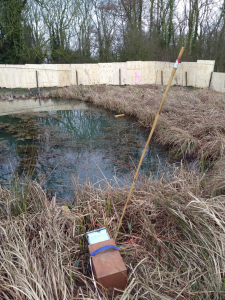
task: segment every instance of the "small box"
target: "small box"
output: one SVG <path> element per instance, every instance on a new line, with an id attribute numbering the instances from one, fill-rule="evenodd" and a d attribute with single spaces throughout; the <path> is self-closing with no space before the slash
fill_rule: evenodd
<path id="1" fill-rule="evenodd" d="M 126 267 L 118 250 L 116 250 L 113 248 L 109 248 L 99 252 L 91 257 L 92 261 L 92 266 L 95 278 L 98 284 L 98 286 L 101 290 L 105 290 L 101 287 L 107 289 L 108 294 L 116 293 L 117 291 L 113 289 L 125 290 L 127 283 L 127 271 Z M 108 240 L 98 242 L 93 244 L 89 244 L 89 252 L 90 254 L 104 246 L 110 245 L 116 247 L 115 241 L 112 239 L 106 239 Z"/>

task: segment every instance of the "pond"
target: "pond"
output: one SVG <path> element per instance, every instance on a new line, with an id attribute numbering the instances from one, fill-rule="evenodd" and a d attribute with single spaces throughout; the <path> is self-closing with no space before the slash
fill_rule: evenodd
<path id="1" fill-rule="evenodd" d="M 115 118 L 113 113 L 86 103 L 77 101 L 39 100 L 17 100 L 10 102 L 0 102 L 1 111 L 0 116 L 0 183 L 7 185 L 16 173 L 20 176 L 23 174 L 29 178 L 35 179 L 43 184 L 44 188 L 53 190 L 53 193 L 57 193 L 57 199 L 73 199 L 75 186 L 78 182 L 82 184 L 88 180 L 95 184 L 102 184 L 108 181 L 112 181 L 121 186 L 125 183 L 129 183 L 138 164 L 149 133 L 146 129 L 140 127 L 136 120 L 127 117 L 121 118 Z M 156 178 L 162 170 L 174 162 L 169 160 L 167 152 L 152 143 L 147 151 L 141 168 L 141 172 Z"/>

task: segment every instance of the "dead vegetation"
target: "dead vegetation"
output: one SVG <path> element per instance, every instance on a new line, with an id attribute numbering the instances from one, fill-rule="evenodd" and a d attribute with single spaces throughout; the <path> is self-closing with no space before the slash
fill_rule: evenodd
<path id="1" fill-rule="evenodd" d="M 42 118 L 49 118 L 58 119 L 58 116 L 54 114 L 44 113 L 41 112 L 39 113 L 28 112 L 24 114 L 13 114 L 8 116 L 14 119 L 18 119 L 18 122 L 14 124 L 4 123 L 0 123 L 0 132 L 4 132 L 13 135 L 18 139 L 16 140 L 35 140 L 42 139 L 45 137 L 44 136 L 48 135 L 48 131 L 50 131 L 50 128 L 41 126 L 41 122 L 37 119 Z"/>
<path id="2" fill-rule="evenodd" d="M 215 299 L 225 299 L 225 260 L 224 255 L 225 233 L 225 178 L 224 151 L 225 139 L 224 120 L 225 100 L 223 95 L 206 90 L 189 91 L 183 88 L 171 88 L 154 137 L 159 144 L 169 148 L 172 154 L 182 158 L 197 158 L 202 166 L 201 173 L 183 167 L 175 168 L 169 179 L 165 173 L 158 181 L 151 178 L 141 178 L 141 184 L 136 187 L 133 194 L 119 233 L 117 243 L 128 270 L 129 279 L 127 288 L 122 295 L 111 297 L 115 299 Z M 8 189 L 0 186 L 0 298 L 5 300 L 36 299 L 40 300 L 59 299 L 104 299 L 103 295 L 98 296 L 92 279 L 85 235 L 86 231 L 101 227 L 107 227 L 112 237 L 115 235 L 118 223 L 130 187 L 117 188 L 106 182 L 104 186 L 87 184 L 79 187 L 74 181 L 77 191 L 75 201 L 70 204 L 71 212 L 63 213 L 61 209 L 48 201 L 44 191 L 35 181 L 20 181 L 17 177 Z M 163 93 L 162 87 L 96 87 L 70 87 L 46 94 L 46 96 L 85 100 L 119 113 L 137 117 L 141 124 L 150 128 Z M 211 166 L 206 173 L 206 166 Z"/>
<path id="3" fill-rule="evenodd" d="M 206 195 L 224 195 L 225 193 L 225 161 L 224 157 L 215 162 L 215 163 L 211 169 L 206 173 L 205 178 L 203 181 L 205 192 Z"/>
<path id="4" fill-rule="evenodd" d="M 224 299 L 225 288 L 224 283 L 225 260 L 224 255 L 225 231 L 225 196 L 220 196 L 212 198 L 204 198 L 201 184 L 202 178 L 194 173 L 178 167 L 173 174 L 173 181 L 162 178 L 157 181 L 147 178 L 142 178 L 142 185 L 135 189 L 121 228 L 117 242 L 122 256 L 127 266 L 129 275 L 128 286 L 123 294 L 111 298 L 115 299 Z M 11 190 L 0 187 L 0 287 L 0 299 L 47 299 L 103 299 L 103 296 L 98 297 L 91 275 L 86 239 L 85 235 L 86 231 L 105 226 L 113 237 L 116 231 L 119 219 L 126 199 L 128 187 L 120 188 L 112 187 L 109 183 L 105 183 L 105 187 L 95 187 L 88 184 L 77 189 L 76 202 L 70 205 L 70 212 L 64 213 L 52 203 L 48 202 L 45 193 L 36 182 L 25 182 L 21 183 L 16 179 Z"/>

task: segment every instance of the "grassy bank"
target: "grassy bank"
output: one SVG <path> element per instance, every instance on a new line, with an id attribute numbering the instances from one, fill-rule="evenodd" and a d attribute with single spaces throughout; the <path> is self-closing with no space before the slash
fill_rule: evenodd
<path id="1" fill-rule="evenodd" d="M 163 178 L 158 181 L 154 181 L 150 178 L 142 178 L 142 185 L 135 189 L 118 237 L 118 246 L 128 269 L 129 279 L 127 288 L 123 295 L 113 297 L 113 299 L 224 299 L 225 295 L 225 259 L 224 254 L 225 232 L 225 197 L 203 198 L 202 193 L 202 178 L 194 173 L 179 168 L 174 170 L 173 181 L 169 181 Z M 0 192 L 1 209 L 0 232 L 0 257 L 1 261 L 0 274 L 0 299 L 103 299 L 103 295 L 99 298 L 92 281 L 85 232 L 102 226 L 107 226 L 111 236 L 114 236 L 127 194 L 128 187 L 120 188 L 113 187 L 106 183 L 104 189 L 87 184 L 76 192 L 76 200 L 78 205 L 69 212 L 64 212 L 53 203 L 48 201 L 44 192 L 37 183 L 28 181 L 22 184 L 15 182 L 11 190 L 1 187 Z"/>
<path id="2" fill-rule="evenodd" d="M 170 91 L 157 127 L 154 138 L 159 144 L 170 149 L 171 154 L 183 159 L 187 158 L 198 159 L 202 172 L 197 173 L 182 166 L 173 169 L 173 175 L 168 179 L 166 175 L 156 181 L 151 178 L 141 178 L 141 184 L 135 188 L 118 237 L 117 243 L 128 270 L 128 287 L 122 295 L 113 296 L 108 293 L 104 298 L 125 299 L 225 299 L 225 174 L 224 153 L 225 137 L 224 120 L 225 100 L 224 95 L 207 90 L 190 90 L 174 86 Z M 76 185 L 76 206 L 71 202 L 70 211 L 65 211 L 54 204 L 55 198 L 50 203 L 40 185 L 34 181 L 15 179 L 9 188 L 0 187 L 0 299 L 36 299 L 40 300 L 59 299 L 104 299 L 103 295 L 99 295 L 92 280 L 85 234 L 87 230 L 92 230 L 103 226 L 107 227 L 112 237 L 115 235 L 119 219 L 130 187 L 117 188 L 106 182 L 104 186 L 90 185 L 80 186 Z M 102 86 L 86 87 L 80 86 L 61 89 L 45 93 L 41 96 L 68 99 L 78 99 L 91 102 L 102 107 L 137 118 L 143 126 L 150 128 L 164 91 L 162 87 L 147 86 L 137 87 L 112 87 Z"/>

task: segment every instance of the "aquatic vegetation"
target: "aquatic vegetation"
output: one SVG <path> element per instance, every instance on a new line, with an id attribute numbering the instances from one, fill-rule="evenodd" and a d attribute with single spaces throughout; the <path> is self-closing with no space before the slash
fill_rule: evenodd
<path id="1" fill-rule="evenodd" d="M 51 126 L 43 126 L 41 119 L 53 119 L 59 121 L 60 117 L 56 114 L 40 112 L 27 112 L 29 113 L 12 114 L 7 117 L 12 119 L 14 123 L 0 123 L 0 132 L 6 133 L 13 136 L 18 141 L 26 141 L 32 144 L 18 144 L 17 155 L 21 156 L 21 159 L 17 168 L 19 170 L 25 171 L 32 168 L 34 172 L 34 170 L 41 157 L 40 156 L 40 152 L 43 158 L 43 151 L 38 151 L 38 142 L 45 143 L 44 145 L 48 144 L 49 147 L 55 147 L 64 143 L 68 140 L 69 136 L 61 134 L 56 134 L 58 128 L 54 128 Z M 16 123 L 15 120 L 19 120 Z M 3 144 L 6 144 L 5 140 Z"/>
<path id="2" fill-rule="evenodd" d="M 18 148 L 18 152 L 21 157 L 20 161 L 19 162 L 18 169 L 24 170 L 23 171 L 23 172 L 27 170 L 27 169 L 32 173 L 33 173 L 36 167 L 38 158 L 37 147 L 36 145 L 20 145 Z"/>
<path id="3" fill-rule="evenodd" d="M 3 159 L 8 149 L 8 147 L 6 145 L 5 141 L 1 139 L 0 140 L 0 163 L 2 158 Z M 1 123 L 0 125 L 1 127 Z"/>
<path id="4" fill-rule="evenodd" d="M 83 183 L 88 176 L 93 182 L 105 177 L 112 178 L 116 173 L 118 178 L 127 182 L 129 178 L 124 178 L 124 174 L 129 173 L 134 170 L 139 158 L 147 136 L 146 130 L 140 127 L 134 119 L 128 119 L 124 118 L 116 122 L 113 114 L 87 104 L 84 110 L 78 101 L 71 101 L 71 108 L 75 108 L 78 103 L 80 110 L 59 110 L 55 113 L 33 113 L 29 116 L 29 112 L 25 114 L 13 114 L 0 119 L 8 123 L 3 132 L 11 149 L 6 160 L 4 169 L 0 170 L 0 177 L 7 184 L 8 177 L 16 171 L 20 175 L 24 172 L 32 178 L 40 177 L 45 178 L 46 188 L 54 189 L 60 198 L 65 199 L 73 197 L 74 189 L 71 180 L 71 174 L 78 175 Z M 168 157 L 167 153 L 155 145 L 151 145 L 146 154 L 146 159 L 142 169 L 145 172 L 152 173 L 157 177 L 157 172 L 164 168 L 164 163 Z M 57 101 L 54 107 L 63 103 L 63 101 Z M 53 114 L 54 118 L 48 117 Z M 8 170 L 8 176 L 6 176 Z"/>
<path id="5" fill-rule="evenodd" d="M 155 141 L 164 147 L 169 149 L 180 158 L 196 157 L 200 160 L 203 154 L 208 159 L 213 161 L 223 154 L 223 150 L 225 147 L 225 131 L 224 127 L 225 121 L 225 95 L 206 89 L 189 89 L 182 87 L 172 87 L 168 95 L 154 135 Z M 71 86 L 57 90 L 57 96 L 53 90 L 43 94 L 46 97 L 56 97 L 66 99 L 75 99 L 92 102 L 97 105 L 118 113 L 124 113 L 128 116 L 133 116 L 137 118 L 141 125 L 150 128 L 154 120 L 154 117 L 159 105 L 164 90 L 160 86 L 147 85 L 145 86 L 127 86 L 123 87 L 111 86 L 95 86 L 91 87 L 85 86 Z"/>
<path id="6" fill-rule="evenodd" d="M 6 132 L 6 133 L 14 135 L 17 139 L 18 140 L 36 140 L 41 139 L 45 134 L 46 136 L 46 130 L 49 128 L 44 128 L 38 120 L 38 118 L 51 118 L 59 120 L 58 116 L 54 114 L 38 112 L 39 113 L 29 112 L 25 113 L 27 114 L 13 114 L 9 115 L 9 117 L 15 119 L 19 119 L 17 120 L 19 121 L 14 124 L 4 123 L 0 123 L 0 132 Z"/>
<path id="7" fill-rule="evenodd" d="M 169 149 L 171 155 L 181 159 L 197 159 L 202 170 L 204 172 L 213 167 L 215 162 L 215 167 L 205 179 L 205 193 L 211 195 L 212 189 L 216 194 L 223 193 L 224 180 L 225 181 L 222 167 L 225 160 L 225 101 L 225 94 L 215 92 L 208 89 L 189 89 L 182 87 L 171 87 L 154 134 L 154 141 L 165 148 Z M 146 128 L 151 128 L 156 113 L 164 91 L 162 87 L 155 85 L 139 86 L 126 86 L 122 87 L 110 86 L 74 86 L 63 88 L 58 90 L 58 97 L 62 97 L 69 100 L 76 98 L 85 101 L 89 101 L 99 106 L 109 109 L 118 113 L 124 113 L 128 116 L 132 116 L 136 117 L 139 123 Z M 50 91 L 44 95 L 54 97 L 54 91 Z M 222 174 L 217 176 L 215 170 L 217 170 L 217 174 Z"/>

